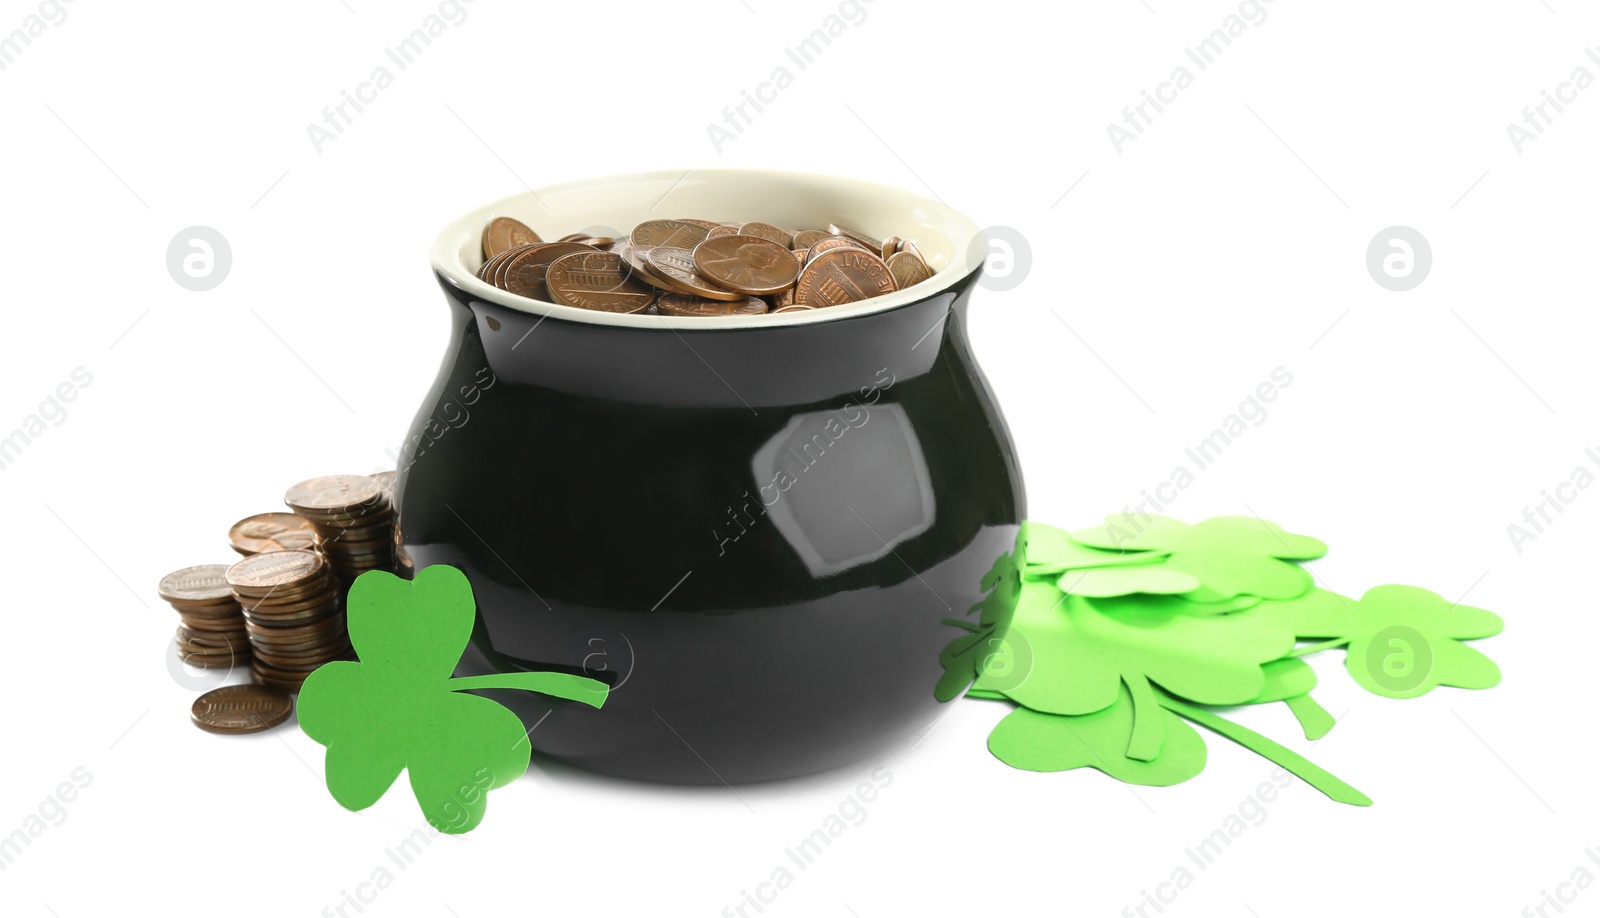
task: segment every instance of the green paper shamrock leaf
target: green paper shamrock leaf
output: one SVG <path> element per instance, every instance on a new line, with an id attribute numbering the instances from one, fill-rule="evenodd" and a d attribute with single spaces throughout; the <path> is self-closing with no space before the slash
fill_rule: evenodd
<path id="1" fill-rule="evenodd" d="M 1200 581 L 1190 574 L 1159 564 L 1102 567 L 1068 570 L 1060 575 L 1056 582 L 1058 589 L 1073 595 L 1097 598 L 1107 598 L 1138 594 L 1185 594 L 1200 588 Z"/>
<path id="2" fill-rule="evenodd" d="M 1245 594 L 1274 599 L 1290 599 L 1302 595 L 1313 586 L 1310 575 L 1288 560 L 1309 560 L 1326 554 L 1327 545 L 1313 538 L 1284 531 L 1275 524 L 1252 517 L 1215 517 L 1194 525 L 1167 517 L 1125 513 L 1108 516 L 1105 525 L 1071 532 L 1071 539 L 1092 547 L 1130 551 L 1165 551 L 1171 554 L 1160 566 L 1194 576 L 1204 587 L 1194 598 L 1203 601 L 1221 601 Z"/>
<path id="3" fill-rule="evenodd" d="M 1165 559 L 1169 553 L 1158 551 L 1110 551 L 1098 549 L 1073 540 L 1065 530 L 1045 524 L 1030 521 L 1027 553 L 1026 572 L 1029 576 L 1040 576 L 1074 570 L 1131 565 L 1150 565 Z"/>
<path id="4" fill-rule="evenodd" d="M 1418 697 L 1441 685 L 1475 689 L 1497 686 L 1502 676 L 1497 665 L 1483 653 L 1460 642 L 1495 635 L 1503 629 L 1503 620 L 1488 610 L 1451 603 L 1433 592 L 1415 586 L 1385 585 L 1369 589 L 1359 601 L 1318 589 L 1296 600 L 1264 604 L 1260 609 L 1288 625 L 1302 639 L 1323 639 L 1319 644 L 1297 650 L 1298 654 L 1345 645 L 1347 670 L 1356 682 L 1373 694 L 1400 699 Z"/>
<path id="5" fill-rule="evenodd" d="M 360 662 L 336 661 L 321 666 L 305 682 L 298 701 L 298 719 L 306 735 L 326 747 L 325 767 L 327 788 L 338 803 L 352 810 L 365 809 L 384 795 L 404 769 L 408 772 L 412 791 L 428 822 L 442 833 L 464 833 L 475 827 L 485 814 L 487 790 L 506 785 L 525 772 L 532 752 L 522 723 L 514 713 L 489 698 L 461 693 L 465 689 L 499 688 L 531 691 L 601 707 L 609 689 L 600 681 L 561 673 L 523 672 L 454 679 L 452 674 L 469 639 L 476 608 L 468 578 L 454 567 L 435 565 L 420 570 L 410 582 L 383 571 L 364 572 L 354 581 L 347 598 L 347 626 Z"/>
<path id="6" fill-rule="evenodd" d="M 950 642 L 939 654 L 944 672 L 935 687 L 935 698 L 942 703 L 962 695 L 982 671 L 985 658 L 1003 649 L 1003 637 L 1012 617 L 1022 584 L 1022 569 L 1029 542 L 1030 526 L 1025 523 L 1020 527 L 1013 552 L 997 558 L 979 585 L 986 594 L 983 599 L 969 608 L 966 614 L 978 613 L 977 624 L 958 618 L 944 619 L 943 624 L 960 628 L 969 633 Z"/>
<path id="7" fill-rule="evenodd" d="M 1181 697 L 1206 704 L 1243 704 L 1257 698 L 1266 687 L 1262 665 L 1282 656 L 1295 642 L 1289 629 L 1268 618 L 1246 614 L 1198 616 L 1181 611 L 1181 601 L 1172 607 L 1147 596 L 1146 601 L 1097 604 L 1094 600 L 1066 595 L 1046 581 L 1026 579 L 1011 627 L 1031 647 L 1032 669 L 1019 679 L 1014 673 L 1001 680 L 980 676 L 978 687 L 999 692 L 1027 708 L 1047 714 L 1086 715 L 1112 706 L 1125 684 L 1133 701 L 1133 733 L 1126 755 L 1146 762 L 1155 759 L 1163 743 L 1162 721 L 1151 682 Z"/>
<path id="8" fill-rule="evenodd" d="M 1145 762 L 1125 755 L 1134 731 L 1134 702 L 1126 686 L 1122 686 L 1112 707 L 1086 715 L 1066 716 L 1042 713 L 1018 706 L 993 729 L 988 740 L 988 747 L 998 759 L 1018 769 L 1054 773 L 1088 766 L 1126 783 L 1150 786 L 1169 786 L 1194 778 L 1204 769 L 1208 748 L 1196 730 L 1168 710 L 1159 711 L 1165 737 L 1159 756 Z"/>

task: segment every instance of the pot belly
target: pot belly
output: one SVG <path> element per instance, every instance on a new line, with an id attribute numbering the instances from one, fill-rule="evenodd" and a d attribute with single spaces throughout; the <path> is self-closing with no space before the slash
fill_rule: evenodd
<path id="1" fill-rule="evenodd" d="M 1002 421 L 963 346 L 949 346 L 930 366 L 924 350 L 916 373 L 897 372 L 896 358 L 848 372 L 834 396 L 791 405 L 664 406 L 563 391 L 488 373 L 473 321 L 467 325 L 413 436 L 465 385 L 477 383 L 461 424 L 440 428 L 401 470 L 397 488 L 402 556 L 413 569 L 441 562 L 462 568 L 474 585 L 479 617 L 460 675 L 524 669 L 569 671 L 607 680 L 614 690 L 602 711 L 519 693 L 491 694 L 525 719 L 533 749 L 595 771 L 638 779 L 696 784 L 743 783 L 803 775 L 862 761 L 915 740 L 940 713 L 941 651 L 976 626 L 998 560 L 1014 555 L 1024 510 L 1019 476 Z M 769 372 L 819 372 L 800 354 Z M 739 371 L 732 358 L 718 358 L 734 379 Z"/>

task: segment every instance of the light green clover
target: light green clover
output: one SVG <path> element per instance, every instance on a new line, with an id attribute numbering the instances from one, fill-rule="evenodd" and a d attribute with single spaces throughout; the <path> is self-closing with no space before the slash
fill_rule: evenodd
<path id="1" fill-rule="evenodd" d="M 1015 768 L 1041 772 L 1054 772 L 1090 767 L 1126 783 L 1153 786 L 1170 786 L 1193 778 L 1203 770 L 1207 756 L 1206 744 L 1191 726 L 1167 709 L 1159 712 L 1165 737 L 1159 755 L 1147 762 L 1126 755 L 1134 729 L 1134 702 L 1126 686 L 1120 686 L 1116 702 L 1103 710 L 1080 716 L 1044 714 L 1019 705 L 992 730 L 987 745 L 996 757 Z"/>
<path id="2" fill-rule="evenodd" d="M 1089 546 L 1109 550 L 1170 552 L 1170 556 L 1158 563 L 1164 568 L 1194 576 L 1202 586 L 1192 597 L 1212 603 L 1245 594 L 1273 599 L 1289 599 L 1300 596 L 1313 587 L 1310 575 L 1289 560 L 1309 560 L 1326 554 L 1327 546 L 1317 539 L 1284 531 L 1279 525 L 1252 517 L 1215 517 L 1193 525 L 1168 517 L 1127 513 L 1108 516 L 1105 525 L 1071 532 L 1071 539 Z"/>
<path id="3" fill-rule="evenodd" d="M 1318 589 L 1292 601 L 1266 603 L 1252 611 L 1277 618 L 1303 639 L 1320 639 L 1320 643 L 1296 650 L 1296 655 L 1345 645 L 1347 670 L 1359 685 L 1375 694 L 1399 699 L 1418 697 L 1441 685 L 1475 689 L 1494 687 L 1502 676 L 1492 659 L 1461 641 L 1493 636 L 1504 628 L 1501 618 L 1488 610 L 1451 603 L 1433 592 L 1415 586 L 1385 585 L 1369 589 L 1359 601 Z"/>
<path id="4" fill-rule="evenodd" d="M 1164 726 L 1152 682 L 1173 694 L 1203 704 L 1246 704 L 1261 695 L 1267 685 L 1261 665 L 1281 657 L 1295 642 L 1290 629 L 1269 618 L 1247 614 L 1197 615 L 1187 612 L 1188 602 L 1145 596 L 1142 602 L 1114 601 L 1101 605 L 1095 600 L 1064 594 L 1049 582 L 1027 578 L 1010 628 L 1031 646 L 1032 670 L 1019 680 L 1013 673 L 1003 681 L 981 676 L 978 688 L 998 691 L 1019 704 L 1045 714 L 1086 715 L 1112 707 L 1125 684 L 1131 697 L 1134 727 L 1126 755 L 1147 762 L 1161 753 Z"/>

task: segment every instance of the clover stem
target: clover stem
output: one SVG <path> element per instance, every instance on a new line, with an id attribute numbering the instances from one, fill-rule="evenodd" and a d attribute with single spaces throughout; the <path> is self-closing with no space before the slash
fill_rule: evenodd
<path id="1" fill-rule="evenodd" d="M 1350 638 L 1337 638 L 1294 648 L 1285 656 L 1292 657 L 1298 657 L 1346 645 L 1350 642 Z"/>
<path id="2" fill-rule="evenodd" d="M 609 688 L 605 683 L 590 678 L 555 672 L 513 672 L 454 678 L 447 681 L 451 691 L 475 689 L 503 689 L 529 691 L 586 704 L 599 709 L 608 696 Z"/>
<path id="3" fill-rule="evenodd" d="M 1367 796 L 1303 757 L 1267 738 L 1243 726 L 1198 707 L 1187 704 L 1170 695 L 1161 692 L 1159 703 L 1175 713 L 1252 750 L 1297 776 L 1335 801 L 1360 806 L 1369 806 L 1373 802 Z"/>
<path id="4" fill-rule="evenodd" d="M 1164 733 L 1160 712 L 1160 702 L 1146 677 L 1138 672 L 1130 675 L 1125 674 L 1123 678 L 1129 689 L 1133 705 L 1133 718 L 1132 731 L 1127 751 L 1127 757 L 1141 761 L 1152 761 L 1160 754 Z"/>
<path id="5" fill-rule="evenodd" d="M 1308 693 L 1285 699 L 1285 703 L 1301 725 L 1307 740 L 1314 741 L 1324 736 L 1334 727 L 1337 720 Z"/>

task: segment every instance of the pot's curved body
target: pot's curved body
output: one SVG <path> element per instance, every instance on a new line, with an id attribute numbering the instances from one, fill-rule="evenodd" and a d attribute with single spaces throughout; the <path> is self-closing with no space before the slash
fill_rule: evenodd
<path id="1" fill-rule="evenodd" d="M 1015 561 L 1025 509 L 1020 476 L 1006 426 L 967 345 L 966 306 L 976 272 L 889 311 L 802 325 L 681 331 L 671 327 L 616 327 L 511 309 L 440 273 L 451 312 L 452 340 L 437 381 L 414 424 L 396 485 L 402 565 L 415 569 L 442 562 L 464 570 L 476 593 L 479 620 L 459 673 L 558 669 L 608 680 L 614 689 L 602 710 L 516 692 L 490 693 L 524 717 L 534 749 L 595 771 L 633 778 L 684 783 L 741 783 L 801 775 L 856 762 L 917 738 L 970 678 L 976 643 L 998 634 L 1015 601 L 1013 577 L 992 576 Z"/>

